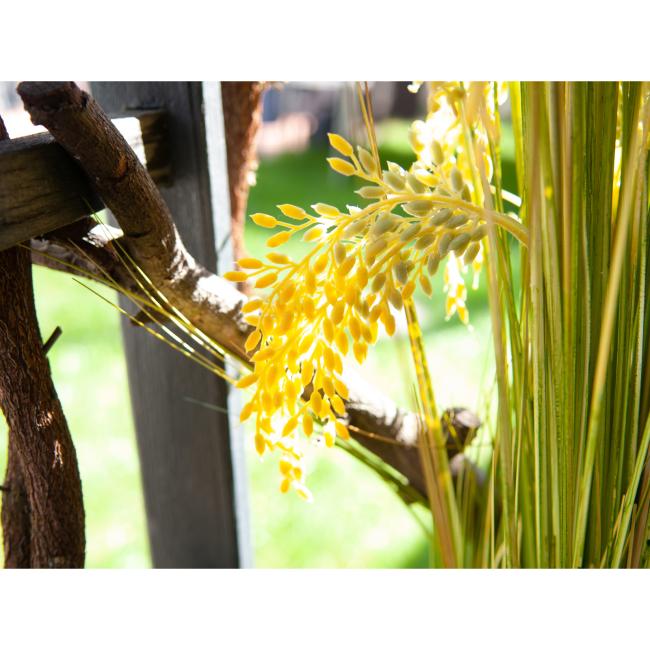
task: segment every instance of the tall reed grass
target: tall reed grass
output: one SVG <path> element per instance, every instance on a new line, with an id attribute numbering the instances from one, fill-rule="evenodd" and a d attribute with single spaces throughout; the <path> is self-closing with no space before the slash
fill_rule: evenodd
<path id="1" fill-rule="evenodd" d="M 648 310 L 648 164 L 649 88 L 648 83 L 543 83 L 509 83 L 521 207 L 518 214 L 528 233 L 527 246 L 515 241 L 504 231 L 490 226 L 486 253 L 496 369 L 497 399 L 492 438 L 494 449 L 487 496 L 474 494 L 473 516 L 484 524 L 462 531 L 463 546 L 445 566 L 555 567 L 648 567 L 648 512 L 650 493 L 650 374 Z M 474 169 L 482 182 L 482 197 L 474 190 L 487 209 L 503 210 L 497 128 L 487 148 L 494 167 L 494 191 L 490 191 L 484 169 Z M 442 530 L 455 530 L 458 518 L 433 512 L 439 547 L 447 546 Z M 469 124 L 465 124 L 467 150 L 480 148 Z M 521 254 L 521 283 L 514 276 L 511 255 Z M 463 486 L 456 484 L 455 503 L 464 503 Z"/>

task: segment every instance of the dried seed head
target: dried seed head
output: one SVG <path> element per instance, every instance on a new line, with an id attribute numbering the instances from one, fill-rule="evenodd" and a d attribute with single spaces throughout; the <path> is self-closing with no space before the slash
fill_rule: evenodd
<path id="1" fill-rule="evenodd" d="M 471 234 L 471 241 L 477 241 L 484 238 L 487 234 L 487 226 L 484 224 L 480 224 Z"/>
<path id="2" fill-rule="evenodd" d="M 450 174 L 450 180 L 452 188 L 455 192 L 459 192 L 463 189 L 464 183 L 461 171 L 457 167 L 453 167 Z"/>
<path id="3" fill-rule="evenodd" d="M 403 242 L 407 242 L 414 238 L 418 234 L 421 229 L 421 223 L 412 223 L 403 230 L 400 235 L 400 240 Z"/>
<path id="4" fill-rule="evenodd" d="M 340 215 L 340 211 L 334 206 L 328 204 L 322 203 L 318 203 L 311 206 L 314 211 L 318 214 L 322 216 L 331 217 L 336 217 Z"/>
<path id="5" fill-rule="evenodd" d="M 452 210 L 448 208 L 442 208 L 435 213 L 429 220 L 429 224 L 435 226 L 439 226 L 445 224 L 451 218 L 452 214 Z"/>
<path id="6" fill-rule="evenodd" d="M 449 243 L 451 242 L 453 235 L 449 232 L 445 232 L 442 236 L 439 241 L 438 248 L 438 255 L 441 259 L 446 255 L 449 249 Z"/>
<path id="7" fill-rule="evenodd" d="M 378 171 L 376 165 L 374 158 L 367 150 L 359 146 L 357 147 L 358 157 L 360 162 L 362 166 L 368 174 L 372 176 L 376 176 Z"/>
<path id="8" fill-rule="evenodd" d="M 435 235 L 430 233 L 424 235 L 417 240 L 414 246 L 415 250 L 422 250 L 426 248 L 432 244 L 435 239 Z"/>
<path id="9" fill-rule="evenodd" d="M 356 191 L 362 198 L 367 199 L 374 199 L 383 197 L 385 195 L 385 191 L 382 187 L 374 185 L 369 186 L 365 186 Z"/>
<path id="10" fill-rule="evenodd" d="M 425 217 L 429 215 L 433 210 L 433 206 L 430 201 L 422 200 L 417 200 L 406 203 L 402 206 L 405 212 L 410 215 L 418 217 Z"/>
<path id="11" fill-rule="evenodd" d="M 405 186 L 405 179 L 390 171 L 384 171 L 382 176 L 384 181 L 393 191 L 398 192 L 402 191 Z"/>
<path id="12" fill-rule="evenodd" d="M 450 241 L 449 246 L 449 250 L 457 252 L 460 255 L 470 241 L 470 237 L 469 233 L 462 233 L 457 235 Z"/>
<path id="13" fill-rule="evenodd" d="M 381 290 L 385 282 L 386 278 L 385 274 L 382 272 L 376 275 L 373 279 L 371 285 L 371 290 L 375 293 Z"/>
<path id="14" fill-rule="evenodd" d="M 377 237 L 393 229 L 397 224 L 397 218 L 389 212 L 383 212 L 370 229 L 370 237 Z"/>
<path id="15" fill-rule="evenodd" d="M 393 266 L 393 273 L 398 283 L 402 285 L 406 284 L 408 280 L 408 268 L 406 262 L 401 261 Z"/>
<path id="16" fill-rule="evenodd" d="M 343 232 L 343 238 L 348 239 L 354 237 L 362 232 L 367 226 L 368 222 L 367 218 L 358 219 L 347 226 Z"/>
<path id="17" fill-rule="evenodd" d="M 437 184 L 438 180 L 436 176 L 425 169 L 415 169 L 412 173 L 422 184 L 428 187 L 433 187 Z"/>
<path id="18" fill-rule="evenodd" d="M 464 258 L 464 264 L 469 265 L 473 262 L 477 255 L 480 249 L 480 242 L 472 242 L 468 247 L 465 253 Z"/>
<path id="19" fill-rule="evenodd" d="M 306 214 L 304 210 L 297 206 L 290 204 L 282 204 L 277 206 L 281 211 L 284 215 L 297 220 L 301 220 L 305 218 Z"/>
<path id="20" fill-rule="evenodd" d="M 349 157 L 353 155 L 353 147 L 349 142 L 339 135 L 332 133 L 328 133 L 328 138 L 331 146 L 343 155 Z"/>
<path id="21" fill-rule="evenodd" d="M 406 179 L 406 183 L 410 189 L 417 193 L 425 193 L 427 190 L 427 186 L 422 182 L 412 173 L 408 173 Z"/>
<path id="22" fill-rule="evenodd" d="M 459 213 L 454 215 L 450 218 L 446 224 L 447 229 L 453 229 L 463 225 L 469 220 L 469 216 L 464 213 Z"/>
<path id="23" fill-rule="evenodd" d="M 427 270 L 429 274 L 433 276 L 436 272 L 439 265 L 440 259 L 437 255 L 433 255 L 433 254 L 428 257 L 427 262 Z"/>
<path id="24" fill-rule="evenodd" d="M 435 165 L 441 165 L 444 161 L 444 157 L 442 148 L 440 144 L 437 140 L 434 140 L 431 145 L 432 158 Z"/>
<path id="25" fill-rule="evenodd" d="M 365 253 L 365 257 L 367 261 L 371 258 L 373 258 L 386 248 L 387 244 L 387 241 L 385 237 L 379 237 L 370 243 L 366 248 Z"/>
<path id="26" fill-rule="evenodd" d="M 396 288 L 392 288 L 388 295 L 388 299 L 393 306 L 397 310 L 401 310 L 403 307 L 403 299 L 401 294 Z"/>
<path id="27" fill-rule="evenodd" d="M 334 251 L 334 257 L 336 264 L 340 266 L 346 259 L 347 253 L 345 245 L 338 241 L 334 246 L 333 253 Z"/>
<path id="28" fill-rule="evenodd" d="M 345 160 L 335 157 L 327 158 L 327 161 L 332 169 L 337 172 L 343 175 L 347 176 L 351 176 L 356 174 L 356 170 L 353 164 Z"/>

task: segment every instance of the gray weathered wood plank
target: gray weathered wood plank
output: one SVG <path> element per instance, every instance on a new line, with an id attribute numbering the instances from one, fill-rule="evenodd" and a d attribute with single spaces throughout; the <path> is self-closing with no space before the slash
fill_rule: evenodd
<path id="1" fill-rule="evenodd" d="M 228 414 L 229 392 L 225 382 L 163 345 L 145 332 L 124 321 L 123 328 L 133 413 L 135 421 L 153 562 L 156 567 L 235 567 L 249 564 L 250 560 L 245 473 L 238 435 Z M 91 85 L 93 94 L 108 113 L 137 108 L 162 108 L 169 116 L 169 152 L 174 165 L 174 183 L 160 189 L 189 252 L 211 270 L 217 271 L 219 256 L 228 257 L 228 231 L 214 232 L 229 224 L 223 217 L 229 214 L 224 144 L 218 133 L 221 116 L 220 94 L 208 84 L 167 82 L 155 83 L 106 82 Z M 212 405 L 215 409 L 206 408 L 196 402 Z"/>
<path id="2" fill-rule="evenodd" d="M 103 204 L 92 188 L 89 179 L 83 174 L 74 161 L 53 139 L 47 132 L 0 142 L 0 250 L 66 225 L 103 208 Z M 156 182 L 162 184 L 169 183 L 171 170 L 166 148 L 166 118 L 162 111 L 143 111 L 117 118 L 113 120 Z"/>

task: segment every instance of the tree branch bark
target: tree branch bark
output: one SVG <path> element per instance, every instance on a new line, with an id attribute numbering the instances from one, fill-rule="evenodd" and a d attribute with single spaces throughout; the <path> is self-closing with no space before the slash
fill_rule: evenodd
<path id="1" fill-rule="evenodd" d="M 245 214 L 248 197 L 250 176 L 254 171 L 255 159 L 255 139 L 262 121 L 262 96 L 265 83 L 253 81 L 251 82 L 221 82 L 221 90 L 227 151 L 228 177 L 231 212 L 232 238 L 235 260 L 245 256 L 244 235 Z"/>
<path id="2" fill-rule="evenodd" d="M 11 568 L 39 567 L 44 568 L 83 567 L 85 551 L 84 514 L 80 479 L 74 446 L 51 377 L 50 370 L 39 331 L 33 295 L 30 253 L 26 248 L 16 247 L 0 252 L 0 407 L 4 413 L 9 427 L 7 468 L 2 493 L 2 520 L 5 566 Z M 0 119 L 0 139 L 8 136 Z"/>

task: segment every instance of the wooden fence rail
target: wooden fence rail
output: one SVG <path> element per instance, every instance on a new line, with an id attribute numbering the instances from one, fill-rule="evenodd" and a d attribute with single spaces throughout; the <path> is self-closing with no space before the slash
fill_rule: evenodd
<path id="1" fill-rule="evenodd" d="M 0 251 L 29 239 L 67 225 L 104 207 L 101 200 L 91 187 L 88 178 L 49 133 L 40 133 L 0 142 Z M 167 116 L 165 110 L 131 111 L 113 120 L 157 184 L 164 185 L 171 183 L 171 170 L 167 139 Z"/>

